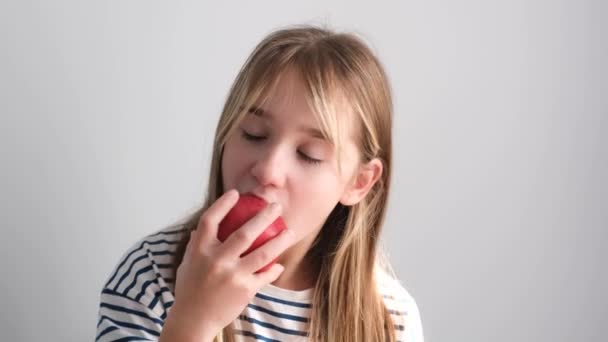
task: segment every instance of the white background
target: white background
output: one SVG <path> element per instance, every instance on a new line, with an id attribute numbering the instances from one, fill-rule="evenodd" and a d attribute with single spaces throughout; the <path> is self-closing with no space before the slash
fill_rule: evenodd
<path id="1" fill-rule="evenodd" d="M 0 215 L 2 232 L 0 246 L 1 280 L 0 341 L 82 341 L 94 339 L 99 291 L 120 256 L 138 239 L 181 218 L 201 204 L 208 173 L 213 131 L 229 86 L 251 50 L 263 36 L 281 25 L 314 22 L 362 34 L 379 54 L 391 78 L 395 96 L 394 179 L 384 241 L 403 283 L 420 305 L 426 341 L 605 341 L 608 337 L 608 279 L 606 268 L 608 241 L 608 3 L 604 1 L 447 1 L 394 2 L 312 1 L 252 1 L 215 3 L 187 1 L 0 1 Z"/>

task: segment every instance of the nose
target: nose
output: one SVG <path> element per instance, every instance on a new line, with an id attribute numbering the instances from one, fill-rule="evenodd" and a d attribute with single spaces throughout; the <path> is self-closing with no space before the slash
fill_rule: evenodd
<path id="1" fill-rule="evenodd" d="M 288 162 L 281 157 L 281 150 L 279 146 L 273 146 L 275 147 L 270 147 L 264 151 L 260 151 L 260 155 L 254 163 L 251 170 L 252 175 L 260 185 L 269 186 L 281 187 L 285 184 L 286 172 Z"/>

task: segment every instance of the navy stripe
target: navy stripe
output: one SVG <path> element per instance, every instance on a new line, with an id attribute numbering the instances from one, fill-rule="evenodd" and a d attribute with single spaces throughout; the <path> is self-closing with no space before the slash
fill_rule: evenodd
<path id="1" fill-rule="evenodd" d="M 407 311 L 400 311 L 388 309 L 388 312 L 391 314 L 399 316 L 403 316 L 407 315 Z"/>
<path id="2" fill-rule="evenodd" d="M 155 296 L 153 300 L 149 303 L 148 307 L 149 309 L 153 309 L 156 305 L 160 298 L 160 296 Z"/>
<path id="3" fill-rule="evenodd" d="M 165 309 L 166 310 L 173 306 L 174 301 L 171 301 L 166 303 L 163 306 Z"/>
<path id="4" fill-rule="evenodd" d="M 127 295 L 132 288 L 134 287 L 137 282 L 137 280 L 138 276 L 149 271 L 153 270 L 153 265 L 149 265 L 139 270 L 135 273 L 135 276 L 131 283 L 125 289 L 122 293 L 125 295 Z M 115 291 L 117 290 L 115 289 L 114 289 Z"/>
<path id="5" fill-rule="evenodd" d="M 285 300 L 269 296 L 261 293 L 257 293 L 255 296 L 259 298 L 279 303 L 302 308 L 312 308 L 311 304 L 306 303 L 302 303 L 290 301 Z"/>
<path id="6" fill-rule="evenodd" d="M 131 336 L 129 337 L 125 337 L 118 339 L 113 340 L 112 342 L 118 342 L 135 341 L 153 341 L 142 337 Z"/>
<path id="7" fill-rule="evenodd" d="M 394 324 L 394 321 L 393 324 L 393 328 L 396 330 L 402 331 L 404 330 L 404 326 L 402 325 Z M 384 329 L 388 329 L 388 328 L 387 324 L 384 324 Z"/>
<path id="8" fill-rule="evenodd" d="M 171 291 L 168 287 L 164 286 L 166 287 L 163 287 L 157 292 L 155 296 L 159 296 L 163 294 L 161 293 L 167 292 L 171 293 Z"/>
<path id="9" fill-rule="evenodd" d="M 235 329 L 234 332 L 242 335 L 255 338 L 257 340 L 259 340 L 269 342 L 280 342 L 282 341 L 272 339 L 264 336 L 247 331 L 239 330 Z"/>
<path id="10" fill-rule="evenodd" d="M 393 327 L 396 331 L 397 330 L 403 331 L 404 330 L 404 326 L 403 325 L 395 324 L 397 322 L 393 321 L 392 320 L 393 326 Z M 388 329 L 388 326 L 385 322 L 384 327 L 384 329 Z"/>
<path id="11" fill-rule="evenodd" d="M 147 332 L 148 333 L 155 336 L 160 336 L 160 333 L 156 331 L 147 328 L 136 324 L 125 322 L 120 321 L 116 320 L 104 315 L 105 316 L 102 316 L 100 321 L 107 320 L 108 320 L 118 326 L 120 326 Z"/>
<path id="12" fill-rule="evenodd" d="M 167 251 L 151 251 L 151 254 L 154 256 L 169 255 L 174 256 L 175 254 L 174 252 L 166 250 Z"/>
<path id="13" fill-rule="evenodd" d="M 116 291 L 122 282 L 122 281 L 128 277 L 134 266 L 138 261 L 145 259 L 149 257 L 147 253 L 133 260 L 130 266 L 127 271 L 123 275 L 115 286 L 114 289 Z M 150 253 L 154 256 L 169 255 L 174 255 L 175 253 L 168 251 L 153 251 Z"/>
<path id="14" fill-rule="evenodd" d="M 239 315 L 239 319 L 246 321 L 252 324 L 256 324 L 264 327 L 267 328 L 278 331 L 285 334 L 301 336 L 307 336 L 307 333 L 305 332 L 280 327 L 267 322 L 265 322 L 249 317 L 245 315 Z"/>
<path id="15" fill-rule="evenodd" d="M 162 293 L 167 292 L 171 293 L 171 291 L 170 289 L 166 287 L 162 287 L 154 296 L 154 298 L 150 303 L 148 306 L 148 308 L 153 309 L 156 304 L 161 297 L 162 297 Z"/>
<path id="16" fill-rule="evenodd" d="M 161 231 L 153 234 L 148 237 L 154 237 L 162 235 L 173 235 L 178 234 L 182 232 L 186 232 L 189 230 L 186 228 L 180 228 L 182 229 L 178 229 L 170 231 Z"/>
<path id="17" fill-rule="evenodd" d="M 149 320 L 162 326 L 164 324 L 162 320 L 152 317 L 143 312 L 119 306 L 106 303 L 102 303 L 101 302 L 100 307 L 104 307 L 114 311 L 117 311 L 135 315 Z"/>
<path id="18" fill-rule="evenodd" d="M 252 304 L 248 304 L 248 307 L 252 308 L 252 309 L 266 313 L 276 317 L 283 318 L 296 321 L 307 323 L 308 322 L 308 318 L 297 316 L 275 312 L 260 306 Z"/>
<path id="19" fill-rule="evenodd" d="M 132 262 L 127 270 L 122 276 L 116 284 L 113 289 L 115 291 L 117 291 L 118 288 L 124 279 L 126 279 L 130 274 L 134 266 L 138 261 L 148 258 L 148 255 L 146 254 L 140 256 L 134 260 Z"/>
<path id="20" fill-rule="evenodd" d="M 135 298 L 135 300 L 139 302 L 150 284 L 155 283 L 157 283 L 157 278 L 154 278 L 154 279 L 144 282 L 142 288 L 140 292 Z M 160 288 L 160 285 L 159 286 Z"/>
<path id="21" fill-rule="evenodd" d="M 105 287 L 108 287 L 109 284 L 113 282 L 116 276 L 118 275 L 119 271 L 133 254 L 141 250 L 145 244 L 154 245 L 158 244 L 165 243 L 172 245 L 179 244 L 182 240 L 174 241 L 163 240 L 165 239 L 162 240 L 152 241 L 143 240 L 139 246 L 128 254 L 117 267 L 115 272 L 110 279 L 106 284 Z"/>
<path id="22" fill-rule="evenodd" d="M 110 326 L 99 333 L 96 337 L 96 341 L 100 339 L 100 338 L 108 333 L 113 331 L 119 329 L 118 327 L 114 326 Z"/>
<path id="23" fill-rule="evenodd" d="M 136 285 L 138 277 L 142 274 L 147 272 L 153 269 L 153 265 L 151 265 L 141 269 L 137 272 L 136 273 L 134 278 L 130 285 L 123 291 L 123 294 L 127 295 L 130 290 Z M 166 269 L 171 268 L 174 266 L 171 264 L 156 264 L 156 266 L 160 269 Z"/>
<path id="24" fill-rule="evenodd" d="M 142 303 L 134 300 L 126 295 L 118 292 L 116 292 L 110 289 L 105 289 L 101 292 L 104 294 L 112 295 L 117 296 L 122 298 L 127 299 L 138 305 L 142 305 Z"/>
<path id="25" fill-rule="evenodd" d="M 383 298 L 389 299 L 393 300 L 397 302 L 405 303 L 408 301 L 406 300 L 401 298 L 397 298 L 391 295 L 382 295 Z"/>

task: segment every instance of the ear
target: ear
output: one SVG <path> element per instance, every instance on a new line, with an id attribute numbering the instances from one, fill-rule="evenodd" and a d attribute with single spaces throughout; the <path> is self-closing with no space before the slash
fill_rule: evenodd
<path id="1" fill-rule="evenodd" d="M 359 166 L 348 185 L 344 193 L 340 199 L 340 203 L 346 206 L 350 206 L 356 204 L 363 199 L 382 175 L 383 168 L 383 164 L 378 158 L 374 158 L 364 165 Z"/>

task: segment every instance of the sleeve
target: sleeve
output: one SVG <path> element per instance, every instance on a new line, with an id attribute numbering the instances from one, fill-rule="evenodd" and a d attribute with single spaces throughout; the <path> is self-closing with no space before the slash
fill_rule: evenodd
<path id="1" fill-rule="evenodd" d="M 406 342 L 422 342 L 424 341 L 422 325 L 420 313 L 419 309 L 414 299 L 410 298 L 406 305 L 406 313 L 403 317 L 403 330 L 398 330 L 397 337 L 397 341 Z"/>
<path id="2" fill-rule="evenodd" d="M 99 342 L 114 341 L 157 341 L 160 336 L 163 320 L 152 310 L 142 303 L 120 294 L 104 288 L 101 294 L 98 315 L 98 320 L 95 341 Z"/>
<path id="3" fill-rule="evenodd" d="M 395 330 L 396 342 L 423 342 L 424 340 L 420 311 L 415 299 L 403 285 L 399 279 L 393 276 L 390 276 L 384 272 L 379 272 L 378 277 L 380 291 L 384 299 L 385 304 L 392 318 Z"/>
<path id="4" fill-rule="evenodd" d="M 100 293 L 95 341 L 99 342 L 114 341 L 158 341 L 166 313 L 163 306 L 163 300 L 159 294 L 164 294 L 159 289 L 158 269 L 150 255 L 146 242 L 139 241 L 124 254 L 108 278 Z"/>

